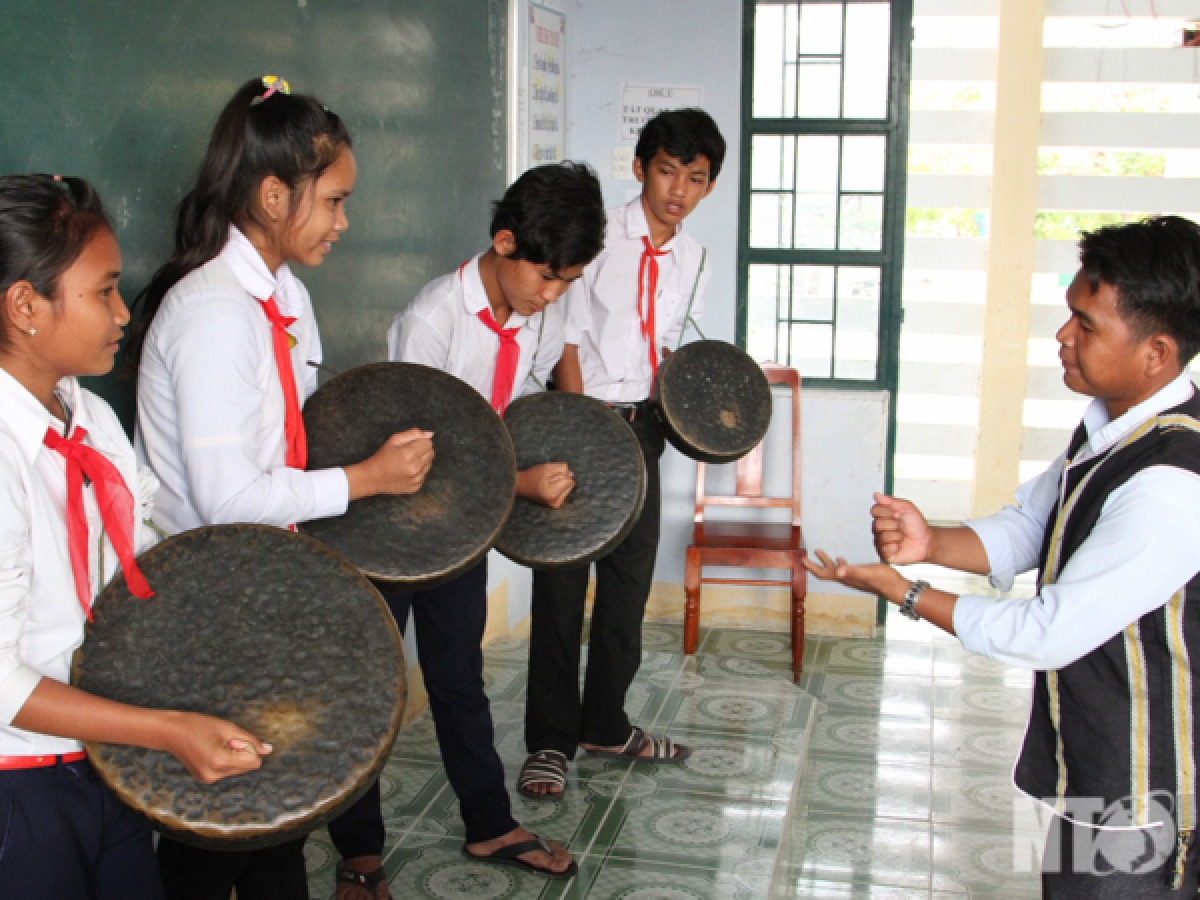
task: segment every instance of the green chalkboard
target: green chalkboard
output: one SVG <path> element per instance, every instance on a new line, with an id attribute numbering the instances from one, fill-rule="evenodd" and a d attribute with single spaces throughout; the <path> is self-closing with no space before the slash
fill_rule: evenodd
<path id="1" fill-rule="evenodd" d="M 176 206 L 192 182 L 217 114 L 240 82 L 265 72 L 287 77 L 294 91 L 314 94 L 346 120 L 355 140 L 358 186 L 347 207 L 351 227 L 322 268 L 296 270 L 313 297 L 329 366 L 340 369 L 384 358 L 386 330 L 392 318 L 428 280 L 452 269 L 485 245 L 490 203 L 501 195 L 505 184 L 506 0 L 3 0 L 0 9 L 0 173 L 41 172 L 82 175 L 96 183 L 110 211 L 124 255 L 123 293 L 128 303 L 170 252 Z M 88 384 L 112 402 L 127 426 L 132 423 L 133 383 L 111 376 Z"/>

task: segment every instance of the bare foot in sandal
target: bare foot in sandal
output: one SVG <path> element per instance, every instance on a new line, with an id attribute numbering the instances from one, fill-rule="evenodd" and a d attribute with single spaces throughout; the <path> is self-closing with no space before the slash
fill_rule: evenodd
<path id="1" fill-rule="evenodd" d="M 382 867 L 382 856 L 363 856 L 341 861 L 337 867 L 337 887 L 336 900 L 390 900 L 391 896 Z"/>
<path id="2" fill-rule="evenodd" d="M 496 855 L 495 861 L 504 861 L 498 852 L 509 846 L 529 842 L 539 842 L 540 846 L 516 857 L 526 868 L 546 874 L 561 875 L 573 868 L 574 862 L 569 852 L 558 843 L 546 841 L 540 843 L 538 838 L 521 825 L 512 831 L 491 841 L 466 844 L 463 849 L 470 858 L 487 863 L 489 857 Z"/>
<path id="3" fill-rule="evenodd" d="M 517 780 L 517 791 L 524 796 L 540 800 L 555 800 L 561 796 L 565 788 L 568 763 L 567 757 L 559 751 L 548 749 L 531 754 L 525 761 Z"/>
<path id="4" fill-rule="evenodd" d="M 624 745 L 604 746 L 580 743 L 581 748 L 593 756 L 651 761 L 666 764 L 681 763 L 691 755 L 691 748 L 675 743 L 669 736 L 653 737 L 645 733 L 641 728 L 634 726 L 630 736 Z"/>

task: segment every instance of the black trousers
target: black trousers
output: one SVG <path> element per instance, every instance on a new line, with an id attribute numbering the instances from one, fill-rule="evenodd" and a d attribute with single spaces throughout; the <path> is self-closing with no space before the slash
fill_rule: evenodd
<path id="1" fill-rule="evenodd" d="M 151 831 L 146 823 L 118 801 L 102 783 L 89 762 L 84 760 L 42 768 L 0 771 L 0 896 L 7 900 L 161 900 L 163 895 L 155 862 Z"/>
<path id="2" fill-rule="evenodd" d="M 229 900 L 231 891 L 236 887 L 238 900 L 308 900 L 309 896 L 303 850 L 305 838 L 297 839 L 278 846 L 247 852 L 227 852 L 207 850 L 183 844 L 163 836 L 158 845 L 158 863 L 167 900 Z"/>
<path id="3" fill-rule="evenodd" d="M 468 843 L 488 841 L 515 829 L 502 763 L 494 745 L 493 725 L 488 700 L 484 691 L 482 642 L 487 614 L 487 569 L 485 560 L 460 577 L 430 589 L 411 592 L 400 591 L 388 585 L 377 584 L 402 631 L 412 608 L 416 631 L 418 655 L 447 777 L 458 798 Z M 342 858 L 381 854 L 385 837 L 377 783 L 352 807 L 328 826 L 332 838 Z"/>
<path id="4" fill-rule="evenodd" d="M 624 708 L 626 693 L 641 663 L 641 628 L 653 576 L 660 531 L 660 488 L 659 463 L 665 441 L 655 415 L 639 412 L 631 425 L 641 447 L 648 473 L 647 495 L 641 517 L 626 539 L 596 563 L 597 586 L 590 631 L 588 663 L 581 699 L 578 683 L 581 638 L 590 567 L 535 572 L 533 581 L 532 618 L 524 741 L 530 753 L 553 748 L 573 760 L 580 742 L 605 746 L 622 745 L 633 729 Z"/>
<path id="5" fill-rule="evenodd" d="M 1156 840 L 1150 830 L 1143 832 L 1101 832 L 1056 819 L 1048 837 L 1043 862 L 1042 887 L 1044 900 L 1193 900 L 1198 897 L 1197 868 L 1200 847 L 1193 846 L 1187 857 L 1182 888 L 1177 891 L 1170 888 L 1170 877 L 1175 865 L 1170 846 L 1162 846 L 1163 839 Z M 1058 853 L 1055 847 L 1055 831 L 1060 835 Z"/>

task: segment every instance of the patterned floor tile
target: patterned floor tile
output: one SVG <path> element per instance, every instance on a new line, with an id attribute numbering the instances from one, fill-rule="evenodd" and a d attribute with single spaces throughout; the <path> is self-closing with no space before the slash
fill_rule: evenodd
<path id="1" fill-rule="evenodd" d="M 863 883 L 827 881 L 806 877 L 801 870 L 786 868 L 776 874 L 769 900 L 924 900 L 931 896 L 929 892 L 916 891 L 911 888 Z"/>
<path id="2" fill-rule="evenodd" d="M 887 716 L 853 715 L 828 712 L 819 717 L 814 726 L 810 747 L 813 758 L 867 759 L 901 763 L 908 765 L 930 765 L 932 760 L 930 723 L 914 719 Z"/>
<path id="3" fill-rule="evenodd" d="M 683 646 L 683 632 L 682 625 L 669 625 L 658 623 L 644 623 L 642 631 L 642 645 L 643 651 L 656 651 L 682 654 Z M 701 642 L 706 636 L 708 629 L 700 628 Z"/>
<path id="4" fill-rule="evenodd" d="M 1024 727 L 1015 725 L 979 725 L 950 720 L 935 720 L 933 726 L 933 764 L 940 767 L 968 767 L 1008 772 L 1012 770 L 1019 752 L 1024 734 Z"/>
<path id="5" fill-rule="evenodd" d="M 840 640 L 827 642 L 822 646 L 817 663 L 822 671 L 846 673 L 867 673 L 888 676 L 919 677 L 931 677 L 933 673 L 933 648 L 929 642 Z"/>
<path id="6" fill-rule="evenodd" d="M 773 664 L 790 669 L 792 660 L 791 637 L 788 633 L 762 632 L 728 629 L 710 629 L 707 638 L 698 648 L 698 652 L 725 657 L 733 657 L 752 660 L 766 664 Z M 810 646 L 816 651 L 819 642 L 813 642 Z"/>
<path id="7" fill-rule="evenodd" d="M 928 681 L 918 678 L 896 678 L 882 679 L 877 675 L 852 675 L 827 673 L 820 676 L 820 686 L 817 696 L 828 706 L 830 711 L 844 714 L 863 713 L 905 717 L 928 721 L 932 708 L 934 689 Z"/>
<path id="8" fill-rule="evenodd" d="M 647 900 L 759 900 L 766 897 L 770 878 L 770 870 L 764 868 L 761 860 L 751 859 L 735 864 L 728 870 L 715 870 L 639 860 L 633 861 L 592 855 L 584 858 L 580 864 L 580 873 L 567 887 L 563 895 L 564 900 Z"/>
<path id="9" fill-rule="evenodd" d="M 334 894 L 335 886 L 335 870 L 337 855 L 326 829 L 322 828 L 310 835 L 304 846 L 304 853 L 310 896 L 314 900 L 325 900 Z"/>
<path id="10" fill-rule="evenodd" d="M 686 730 L 707 732 L 719 737 L 738 738 L 749 736 L 768 738 L 784 732 L 807 732 L 809 720 L 815 707 L 812 696 L 783 682 L 774 691 L 748 685 L 744 680 L 707 680 L 693 689 L 673 691 L 666 699 L 655 724 L 656 730 L 674 733 Z"/>
<path id="11" fill-rule="evenodd" d="M 560 896 L 566 885 L 561 881 L 547 879 L 513 866 L 503 866 L 469 860 L 463 855 L 461 840 L 433 840 L 413 835 L 393 851 L 385 863 L 391 895 L 406 900 L 516 900 L 526 898 L 548 898 Z"/>
<path id="12" fill-rule="evenodd" d="M 970 824 L 1011 829 L 1014 821 L 1014 802 L 1023 796 L 1016 790 L 1009 772 L 986 771 L 933 767 L 933 820 L 939 824 Z"/>
<path id="13" fill-rule="evenodd" d="M 792 669 L 790 660 L 786 662 L 765 661 L 748 657 L 734 656 L 724 656 L 713 653 L 697 654 L 693 670 L 698 674 L 707 676 L 724 675 L 747 678 L 771 679 L 780 678 L 793 683 Z M 802 670 L 802 674 L 820 670 L 816 657 L 817 653 L 812 644 L 807 644 Z"/>
<path id="14" fill-rule="evenodd" d="M 962 891 L 974 898 L 1000 896 L 1017 900 L 1024 898 L 1035 900 L 1041 897 L 1040 875 L 1035 872 L 1014 872 L 1014 848 L 1011 832 L 986 831 L 955 827 L 935 825 L 933 832 L 933 887 L 938 890 Z"/>
<path id="15" fill-rule="evenodd" d="M 929 820 L 931 809 L 930 771 L 928 766 L 908 766 L 838 761 L 810 758 L 806 766 L 804 802 L 808 815 L 855 813 L 901 819 Z"/>
<path id="16" fill-rule="evenodd" d="M 877 884 L 923 891 L 930 890 L 931 852 L 931 837 L 928 823 L 914 820 L 896 820 L 866 816 L 835 816 L 829 815 L 792 822 L 791 834 L 780 862 L 797 871 L 797 877 L 820 880 Z"/>
<path id="17" fill-rule="evenodd" d="M 976 724 L 995 724 L 1024 725 L 1027 719 L 1031 695 L 1028 691 L 1010 688 L 1002 684 L 944 684 L 937 682 L 934 689 L 933 715 L 939 719 L 951 719 Z"/>
<path id="18" fill-rule="evenodd" d="M 939 644 L 933 647 L 933 671 L 940 684 L 953 682 L 987 684 L 1001 684 L 1014 689 L 1029 689 L 1033 682 L 1033 675 L 1031 671 L 1008 666 L 995 660 L 967 651 L 959 644 Z"/>

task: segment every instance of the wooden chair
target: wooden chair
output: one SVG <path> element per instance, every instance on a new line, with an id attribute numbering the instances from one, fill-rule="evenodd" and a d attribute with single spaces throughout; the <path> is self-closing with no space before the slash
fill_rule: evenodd
<path id="1" fill-rule="evenodd" d="M 686 550 L 685 588 L 684 653 L 694 655 L 698 640 L 701 584 L 785 585 L 791 588 L 791 619 L 793 678 L 798 681 L 801 672 L 805 633 L 804 614 L 807 574 L 801 563 L 805 553 L 802 531 L 801 494 L 801 454 L 800 379 L 795 369 L 767 363 L 762 367 L 770 384 L 787 384 L 792 392 L 791 496 L 781 498 L 763 497 L 763 444 L 736 463 L 736 489 L 734 495 L 707 495 L 706 490 L 706 465 L 697 463 L 696 499 L 693 542 Z M 791 508 L 791 523 L 755 523 L 705 520 L 705 506 L 720 506 L 744 508 Z M 790 578 L 786 580 L 724 578 L 702 577 L 703 566 L 790 570 Z"/>

